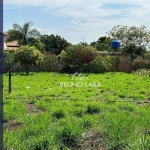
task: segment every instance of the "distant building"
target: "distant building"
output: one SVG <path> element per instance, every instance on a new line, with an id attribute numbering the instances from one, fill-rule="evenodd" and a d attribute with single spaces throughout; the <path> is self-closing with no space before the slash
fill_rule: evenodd
<path id="1" fill-rule="evenodd" d="M 8 51 L 12 50 L 15 51 L 19 46 L 18 41 L 10 41 L 12 42 L 7 42 L 6 46 L 7 44 L 6 49 L 3 50 L 10 50 Z"/>
<path id="2" fill-rule="evenodd" d="M 3 37 L 4 49 L 4 50 L 8 51 L 6 50 L 11 51 L 15 51 L 19 46 L 18 41 L 15 41 L 7 42 L 7 39 L 9 35 L 7 33 L 3 33 Z"/>

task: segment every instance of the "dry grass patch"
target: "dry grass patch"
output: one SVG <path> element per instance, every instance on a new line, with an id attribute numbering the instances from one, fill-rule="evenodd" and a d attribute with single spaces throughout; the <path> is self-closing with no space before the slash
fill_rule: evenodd
<path id="1" fill-rule="evenodd" d="M 107 150 L 106 146 L 104 144 L 104 138 L 103 134 L 98 131 L 89 131 L 82 134 L 83 139 L 81 143 L 74 148 L 74 150 L 80 150 L 78 149 L 83 150 Z"/>
<path id="2" fill-rule="evenodd" d="M 28 110 L 28 112 L 30 115 L 39 114 L 43 113 L 43 110 L 36 107 L 37 106 L 33 103 L 29 103 L 25 104 L 25 105 Z"/>

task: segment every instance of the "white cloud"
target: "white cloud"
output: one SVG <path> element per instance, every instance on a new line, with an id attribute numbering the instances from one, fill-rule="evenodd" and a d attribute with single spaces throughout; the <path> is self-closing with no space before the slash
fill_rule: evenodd
<path id="1" fill-rule="evenodd" d="M 9 9 L 17 9 L 23 7 L 21 6 L 4 6 L 3 10 L 4 8 L 4 10 Z"/>
<path id="2" fill-rule="evenodd" d="M 115 2 L 112 0 L 102 0 L 104 1 L 96 0 L 91 0 L 93 1 L 85 0 L 31 0 L 5 0 L 4 3 L 4 9 L 7 9 L 7 5 L 11 6 L 15 7 L 26 6 L 36 6 L 42 8 L 44 12 L 49 13 L 52 15 L 62 17 L 68 18 L 72 21 L 68 22 L 72 25 L 69 27 L 66 26 L 67 30 L 67 33 L 61 29 L 56 27 L 57 28 L 45 29 L 41 29 L 42 32 L 48 32 L 61 34 L 69 37 L 74 38 L 78 36 L 84 37 L 85 36 L 89 37 L 89 39 L 93 39 L 99 36 L 103 35 L 115 25 L 126 25 L 130 26 L 133 25 L 137 26 L 144 25 L 149 29 L 150 29 L 150 22 L 149 24 L 150 16 L 150 11 L 149 7 L 150 5 L 150 1 L 148 0 L 142 1 L 144 0 L 127 0 L 123 1 L 117 0 Z M 105 7 L 105 6 L 109 6 L 110 7 Z"/>
<path id="3" fill-rule="evenodd" d="M 38 30 L 40 32 L 42 32 L 44 30 L 38 27 L 34 26 L 34 28 Z"/>

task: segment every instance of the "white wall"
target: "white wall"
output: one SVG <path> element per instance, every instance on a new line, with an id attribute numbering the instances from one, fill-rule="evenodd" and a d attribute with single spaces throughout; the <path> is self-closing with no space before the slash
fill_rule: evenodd
<path id="1" fill-rule="evenodd" d="M 3 37 L 4 49 L 5 50 L 7 46 L 6 42 L 7 38 L 7 36 L 3 34 Z"/>

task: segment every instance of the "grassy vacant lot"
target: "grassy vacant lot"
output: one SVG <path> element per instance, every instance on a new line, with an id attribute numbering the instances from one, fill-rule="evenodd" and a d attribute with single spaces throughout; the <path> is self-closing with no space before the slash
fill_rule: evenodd
<path id="1" fill-rule="evenodd" d="M 77 77 L 66 74 L 48 73 L 32 73 L 28 76 L 21 74 L 13 74 L 12 79 L 12 93 L 8 95 L 8 76 L 4 74 L 4 149 L 9 150 L 67 150 L 71 149 L 82 150 L 96 150 L 100 149 L 107 150 L 119 150 L 123 149 L 130 150 L 146 150 L 150 149 L 150 103 L 150 77 L 144 77 L 131 74 L 120 73 L 90 74 L 87 76 Z"/>

